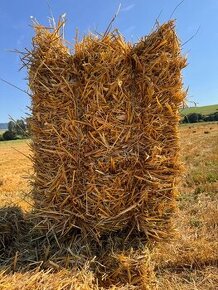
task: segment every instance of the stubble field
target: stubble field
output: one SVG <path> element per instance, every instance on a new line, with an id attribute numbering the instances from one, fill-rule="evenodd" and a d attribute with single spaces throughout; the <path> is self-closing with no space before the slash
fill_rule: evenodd
<path id="1" fill-rule="evenodd" d="M 194 289 L 209 290 L 217 289 L 218 281 L 218 272 L 217 268 L 218 258 L 218 157 L 218 123 L 208 124 L 184 125 L 180 127 L 181 157 L 184 163 L 184 172 L 180 183 L 178 199 L 178 211 L 175 217 L 175 223 L 177 230 L 177 236 L 171 244 L 165 244 L 159 245 L 152 257 L 153 261 L 153 268 L 156 276 L 155 282 L 146 289 L 179 289 L 190 290 Z M 0 142 L 0 208 L 14 205 L 20 207 L 25 212 L 31 211 L 31 206 L 32 202 L 29 194 L 31 187 L 28 178 L 32 173 L 30 154 L 28 143 L 30 141 L 10 141 L 6 142 Z M 79 273 L 72 279 L 71 273 L 67 269 L 62 269 L 54 274 L 50 271 L 35 270 L 32 272 L 25 272 L 18 271 L 10 272 L 5 272 L 6 268 L 0 265 L 0 289 L 101 289 L 94 285 L 93 277 L 83 272 Z M 113 289 L 125 289 L 123 288 L 110 288 Z M 124 288 L 127 289 L 138 289 L 136 288 Z"/>

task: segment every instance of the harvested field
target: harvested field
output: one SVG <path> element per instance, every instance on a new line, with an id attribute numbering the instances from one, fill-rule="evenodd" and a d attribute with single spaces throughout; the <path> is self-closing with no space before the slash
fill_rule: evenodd
<path id="1" fill-rule="evenodd" d="M 29 204 L 30 200 L 27 196 L 27 200 L 25 197 L 31 188 L 28 184 L 28 181 L 32 172 L 32 163 L 27 157 L 30 153 L 28 145 L 28 141 L 22 140 L 17 140 L 15 141 L 5 141 L 0 142 L 0 195 L 1 207 L 10 205 L 16 203 L 16 205 L 21 207 L 24 211 L 28 211 L 31 207 Z"/>
<path id="2" fill-rule="evenodd" d="M 217 242 L 218 218 L 217 198 L 218 188 L 218 159 L 217 155 L 218 147 L 218 123 L 213 124 L 196 124 L 189 126 L 180 126 L 180 141 L 185 170 L 180 187 L 180 194 L 178 198 L 179 209 L 175 222 L 178 232 L 177 238 L 169 245 L 162 244 L 154 254 L 152 263 L 149 254 L 145 252 L 147 269 L 150 276 L 149 284 L 145 275 L 144 280 L 147 284 L 147 289 L 197 290 L 215 290 L 218 282 L 217 261 L 218 246 Z M 11 262 L 15 270 L 4 273 L 5 265 L 0 255 L 1 268 L 0 281 L 0 289 L 26 289 L 30 290 L 37 289 L 71 289 L 98 289 L 96 278 L 88 267 L 81 271 L 73 273 L 69 270 L 62 268 L 58 269 L 58 265 L 50 258 L 46 270 L 38 268 L 34 270 L 34 264 L 28 271 L 26 264 L 19 262 L 22 253 L 16 254 L 16 244 Z M 0 154 L 5 157 L 1 160 L 1 175 L 4 171 L 4 179 L 11 178 L 11 169 L 15 172 L 16 187 L 11 180 L 11 197 L 10 201 L 19 206 L 26 212 L 27 207 L 25 202 L 21 202 L 23 197 L 22 191 L 28 192 L 29 186 L 26 179 L 21 178 L 30 170 L 31 162 L 12 148 L 14 148 L 29 155 L 29 149 L 26 141 L 6 142 L 0 146 Z M 32 263 L 37 262 L 33 258 L 34 249 L 27 239 L 25 247 L 27 252 L 29 246 L 29 255 L 25 256 L 26 260 L 30 259 Z M 6 205 L 6 196 L 3 189 L 5 185 L 0 185 L 1 194 L 0 199 L 1 205 Z M 110 289 L 134 289 L 129 286 L 124 287 L 116 287 Z M 118 256 L 122 261 L 127 263 L 127 257 Z M 12 162 L 12 166 L 8 166 L 6 160 Z M 22 190 L 20 191 L 17 184 L 22 184 Z M 205 130 L 210 131 L 209 135 L 204 133 Z M 192 134 L 193 129 L 196 133 Z M 39 266 L 40 262 L 35 263 Z"/>
<path id="3" fill-rule="evenodd" d="M 105 33 L 101 38 L 90 34 L 75 44 L 73 52 L 69 51 L 62 37 L 63 21 L 52 29 L 35 24 L 36 35 L 33 39 L 33 50 L 23 54 L 23 62 L 27 67 L 29 75 L 29 85 L 32 92 L 32 115 L 30 125 L 32 140 L 30 144 L 33 173 L 29 188 L 17 204 L 8 203 L 0 211 L 0 263 L 2 270 L 2 287 L 15 287 L 40 289 L 51 283 L 51 288 L 70 289 L 134 289 L 141 290 L 186 287 L 215 285 L 217 260 L 217 213 L 215 192 L 217 185 L 217 156 L 207 163 L 201 162 L 200 172 L 195 163 L 189 169 L 189 154 L 194 154 L 199 143 L 209 153 L 213 154 L 216 149 L 217 128 L 214 123 L 209 129 L 189 126 L 180 128 L 183 135 L 189 130 L 188 136 L 196 136 L 190 144 L 182 143 L 187 170 L 180 187 L 181 195 L 178 194 L 178 182 L 182 172 L 178 133 L 179 110 L 186 95 L 183 89 L 181 70 L 186 66 L 186 60 L 181 54 L 180 43 L 175 33 L 173 20 L 158 27 L 149 35 L 134 45 L 127 43 L 117 31 Z M 198 187 L 201 182 L 205 183 L 210 192 Z M 22 283 L 12 285 L 19 277 L 23 277 Z M 212 278 L 206 279 L 208 270 Z M 202 134 L 208 138 L 200 140 Z M 195 155 L 203 159 L 202 154 Z M 6 182 L 4 175 L 2 185 Z M 211 138 L 211 142 L 203 144 Z"/>

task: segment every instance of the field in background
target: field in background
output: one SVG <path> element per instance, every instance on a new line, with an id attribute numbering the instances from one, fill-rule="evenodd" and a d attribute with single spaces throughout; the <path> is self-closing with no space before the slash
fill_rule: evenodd
<path id="1" fill-rule="evenodd" d="M 212 114 L 216 112 L 218 112 L 218 104 L 214 104 L 216 105 L 203 106 L 199 107 L 193 107 L 182 109 L 181 112 L 182 116 L 189 115 L 187 114 L 194 113 L 199 113 L 205 115 Z"/>
<path id="2" fill-rule="evenodd" d="M 181 156 L 184 162 L 184 172 L 179 189 L 178 202 L 179 210 L 175 219 L 175 223 L 178 230 L 178 237 L 170 245 L 160 245 L 156 252 L 154 259 L 155 260 L 157 281 L 156 288 L 149 288 L 147 289 L 192 290 L 214 290 L 218 284 L 218 273 L 217 269 L 218 253 L 218 211 L 217 207 L 218 179 L 218 123 L 208 124 L 197 124 L 182 126 L 180 128 Z M 31 189 L 26 178 L 32 172 L 31 161 L 26 157 L 30 153 L 27 141 L 23 140 L 16 141 L 0 142 L 0 203 L 1 207 L 14 203 L 18 205 L 25 211 L 31 210 L 31 200 L 25 194 Z M 55 274 L 43 272 L 31 273 L 22 273 L 9 274 L 5 276 L 0 272 L 0 289 L 9 289 L 6 285 L 11 285 L 11 289 L 34 289 L 34 285 L 40 281 L 42 288 L 37 289 L 75 289 L 69 286 L 74 285 L 70 276 L 70 272 L 63 270 Z M 16 281 L 23 283 L 20 288 L 16 288 Z M 29 286 L 32 282 L 32 288 L 23 288 Z M 85 287 L 80 289 L 95 289 Z"/>
<path id="3" fill-rule="evenodd" d="M 5 129 L 0 129 L 0 136 L 7 130 Z"/>
<path id="4" fill-rule="evenodd" d="M 28 178 L 31 173 L 31 161 L 27 157 L 30 152 L 27 140 L 15 140 L 13 141 L 1 141 L 0 144 L 0 199 L 0 207 L 9 206 L 14 203 L 20 206 L 25 211 L 29 209 L 30 207 L 27 201 L 29 202 L 28 198 L 26 199 L 25 195 L 29 192 L 30 188 L 28 182 Z"/>

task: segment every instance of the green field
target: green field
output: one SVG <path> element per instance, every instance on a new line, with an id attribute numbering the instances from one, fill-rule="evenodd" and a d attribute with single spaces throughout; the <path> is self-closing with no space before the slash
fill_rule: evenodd
<path id="1" fill-rule="evenodd" d="M 4 129 L 0 129 L 0 138 L 6 130 Z"/>
<path id="2" fill-rule="evenodd" d="M 183 109 L 181 111 L 182 116 L 189 115 L 187 114 L 194 113 L 199 113 L 205 115 L 211 114 L 217 112 L 218 112 L 218 104 L 214 104 L 216 105 L 203 106 L 199 107 L 191 107 Z"/>

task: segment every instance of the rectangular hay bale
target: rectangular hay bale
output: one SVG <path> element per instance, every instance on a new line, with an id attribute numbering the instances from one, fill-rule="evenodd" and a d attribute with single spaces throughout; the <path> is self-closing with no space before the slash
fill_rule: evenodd
<path id="1" fill-rule="evenodd" d="M 177 130 L 179 118 L 178 110 L 185 97 L 182 87 L 181 69 L 185 67 L 187 61 L 181 55 L 180 44 L 175 33 L 173 21 L 169 21 L 134 45 L 129 43 L 117 32 L 109 33 L 101 37 L 89 35 L 75 44 L 73 53 L 68 49 L 61 35 L 61 22 L 56 29 L 51 30 L 39 25 L 35 27 L 36 34 L 33 40 L 33 50 L 23 59 L 29 70 L 29 82 L 32 93 L 32 112 L 31 129 L 33 142 L 32 146 L 35 172 L 34 181 L 34 194 L 36 206 L 48 222 L 47 227 L 54 227 L 55 233 L 65 236 L 69 234 L 75 229 L 79 229 L 84 236 L 89 235 L 97 239 L 102 235 L 115 231 L 124 230 L 140 232 L 147 238 L 165 238 L 171 234 L 171 219 L 175 204 L 175 189 L 180 168 Z"/>

